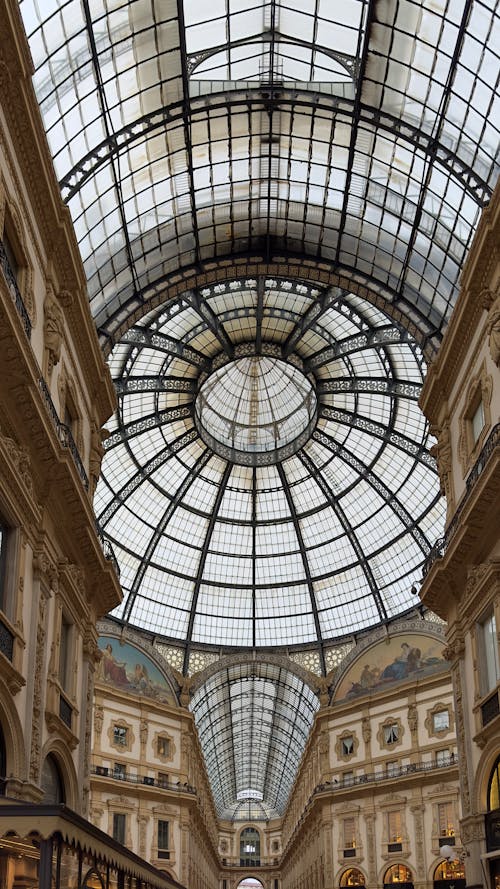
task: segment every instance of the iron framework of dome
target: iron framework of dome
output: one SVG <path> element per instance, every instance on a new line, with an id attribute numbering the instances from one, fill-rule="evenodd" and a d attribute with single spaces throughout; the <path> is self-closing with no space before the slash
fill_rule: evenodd
<path id="1" fill-rule="evenodd" d="M 442 533 L 443 515 L 428 430 L 416 403 L 427 360 L 435 354 L 457 296 L 460 272 L 498 175 L 500 10 L 494 0 L 257 0 L 246 5 L 234 0 L 19 0 L 34 62 L 34 81 L 61 191 L 70 211 L 86 272 L 91 310 L 117 386 L 120 408 L 111 423 L 95 510 L 119 557 L 125 597 L 117 616 L 185 647 L 183 672 L 189 673 L 195 646 L 304 646 L 317 651 L 317 673 L 331 669 L 329 642 L 391 619 L 415 605 L 409 590 L 432 543 Z M 253 819 L 282 809 L 304 741 L 295 719 L 305 707 L 313 719 L 309 690 L 296 691 L 293 678 L 262 664 L 258 675 L 249 662 L 240 675 L 219 675 L 197 695 L 195 712 L 220 813 Z M 268 747 L 256 745 L 245 772 L 230 755 L 236 743 L 253 744 L 254 727 L 272 711 Z M 271 781 L 284 744 L 292 753 L 281 787 Z M 240 691 L 257 702 L 250 712 L 239 706 L 227 717 Z"/>
<path id="2" fill-rule="evenodd" d="M 95 505 L 98 521 L 115 548 L 120 563 L 124 601 L 114 614 L 124 621 L 186 643 L 246 647 L 318 645 L 391 619 L 415 605 L 409 589 L 442 526 L 443 509 L 427 425 L 417 404 L 425 368 L 420 348 L 404 330 L 367 302 L 337 288 L 323 289 L 294 281 L 261 278 L 239 280 L 190 293 L 151 313 L 124 335 L 109 360 L 119 396 L 119 410 L 111 426 Z M 202 423 L 218 437 L 213 448 Z M 263 446 L 254 443 L 264 429 Z M 235 417 L 242 418 L 235 432 Z"/>

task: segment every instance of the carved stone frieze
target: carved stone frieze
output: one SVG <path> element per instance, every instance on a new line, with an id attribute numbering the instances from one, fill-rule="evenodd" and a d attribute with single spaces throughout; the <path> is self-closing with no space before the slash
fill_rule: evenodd
<path id="1" fill-rule="evenodd" d="M 11 437 L 5 434 L 0 427 L 0 445 L 9 456 L 16 469 L 16 473 L 23 483 L 30 495 L 33 496 L 34 490 L 33 481 L 31 471 L 31 462 L 28 449 L 25 445 L 20 445 Z"/>

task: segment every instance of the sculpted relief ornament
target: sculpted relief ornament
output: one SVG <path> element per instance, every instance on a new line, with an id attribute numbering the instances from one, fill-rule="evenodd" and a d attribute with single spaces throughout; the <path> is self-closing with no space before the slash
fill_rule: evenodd
<path id="1" fill-rule="evenodd" d="M 44 304 L 44 338 L 45 346 L 48 356 L 48 373 L 50 374 L 53 368 L 60 361 L 63 335 L 64 317 L 62 309 L 58 302 L 50 285 L 47 288 L 47 293 Z"/>
<path id="2" fill-rule="evenodd" d="M 500 291 L 495 294 L 488 290 L 483 290 L 481 296 L 483 306 L 488 310 L 487 328 L 488 342 L 491 358 L 496 365 L 500 367 Z"/>
<path id="3" fill-rule="evenodd" d="M 451 470 L 452 466 L 452 454 L 449 423 L 445 422 L 442 427 L 432 426 L 430 431 L 437 439 L 436 444 L 431 447 L 430 452 L 436 461 L 440 485 L 441 494 L 446 497 L 449 511 L 452 500 Z"/>

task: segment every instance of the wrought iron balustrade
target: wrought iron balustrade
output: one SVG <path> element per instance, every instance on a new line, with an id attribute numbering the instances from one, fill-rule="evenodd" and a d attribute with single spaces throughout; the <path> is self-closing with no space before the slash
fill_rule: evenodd
<path id="1" fill-rule="evenodd" d="M 69 703 L 61 693 L 59 699 L 59 715 L 61 719 L 66 726 L 71 729 L 72 727 L 72 717 L 73 709 Z"/>
<path id="2" fill-rule="evenodd" d="M 451 754 L 441 761 L 434 760 L 429 762 L 411 763 L 397 767 L 391 767 L 390 771 L 386 770 L 381 770 L 373 772 L 350 776 L 343 779 L 323 782 L 315 787 L 311 796 L 328 790 L 334 792 L 348 788 L 376 782 L 391 780 L 396 778 L 399 779 L 418 773 L 433 771 L 437 769 L 448 768 L 457 764 L 457 760 L 454 754 Z"/>
<path id="3" fill-rule="evenodd" d="M 51 418 L 59 440 L 62 446 L 70 451 L 72 457 L 85 489 L 88 490 L 89 485 L 88 478 L 86 473 L 77 447 L 70 429 L 67 425 L 61 422 L 58 415 L 50 394 L 48 387 L 44 379 L 41 376 L 38 380 L 38 384 L 48 411 Z"/>
<path id="4" fill-rule="evenodd" d="M 194 795 L 196 795 L 196 789 L 187 783 L 168 781 L 151 776 L 139 774 L 133 774 L 126 772 L 115 772 L 114 768 L 105 766 L 96 765 L 91 768 L 91 774 L 98 777 L 104 777 L 123 782 L 148 786 Z"/>
<path id="5" fill-rule="evenodd" d="M 481 706 L 481 710 L 482 726 L 484 727 L 496 717 L 500 712 L 500 706 L 498 692 L 496 689 L 495 691 Z"/>
<path id="6" fill-rule="evenodd" d="M 32 326 L 28 313 L 24 304 L 14 272 L 11 267 L 4 244 L 0 239 L 0 265 L 7 283 L 9 291 L 21 320 L 27 337 L 30 339 Z"/>
<path id="7" fill-rule="evenodd" d="M 466 490 L 444 535 L 435 542 L 422 567 L 422 574 L 425 579 L 436 559 L 443 557 L 460 523 L 461 516 L 467 504 L 470 495 L 485 469 L 492 454 L 500 444 L 500 422 L 493 427 L 493 428 L 466 480 Z"/>
<path id="8" fill-rule="evenodd" d="M 100 525 L 96 522 L 96 532 L 100 542 L 105 558 L 112 563 L 118 577 L 120 577 L 120 567 L 112 545 L 108 538 L 106 538 Z"/>
<path id="9" fill-rule="evenodd" d="M 5 655 L 10 662 L 12 663 L 14 646 L 14 635 L 3 621 L 0 619 L 0 652 Z"/>

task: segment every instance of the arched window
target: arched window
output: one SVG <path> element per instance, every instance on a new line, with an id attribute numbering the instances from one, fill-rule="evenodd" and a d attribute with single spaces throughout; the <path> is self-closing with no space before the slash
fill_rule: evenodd
<path id="1" fill-rule="evenodd" d="M 393 864 L 386 872 L 384 876 L 384 887 L 396 884 L 403 889 L 413 889 L 413 878 L 412 873 L 408 867 L 402 864 Z"/>
<path id="2" fill-rule="evenodd" d="M 343 872 L 340 879 L 340 887 L 365 886 L 365 877 L 359 869 L 355 868 L 351 868 Z"/>
<path id="3" fill-rule="evenodd" d="M 433 881 L 434 879 L 434 889 L 452 889 L 452 885 L 456 889 L 465 889 L 465 871 L 463 862 L 456 860 L 444 860 L 438 864 L 434 872 Z"/>
<path id="4" fill-rule="evenodd" d="M 490 812 L 500 809 L 500 757 L 498 757 L 490 775 L 488 790 L 487 810 Z"/>
<path id="5" fill-rule="evenodd" d="M 487 799 L 487 814 L 485 819 L 486 835 L 486 843 L 488 852 L 496 851 L 500 849 L 500 755 L 494 764 L 489 777 Z M 500 861 L 496 860 L 490 862 L 490 870 L 495 879 L 493 884 L 497 885 L 497 869 L 500 877 Z"/>
<path id="6" fill-rule="evenodd" d="M 42 768 L 41 781 L 41 786 L 43 793 L 43 802 L 50 804 L 59 804 L 65 802 L 65 797 L 64 786 L 59 767 L 55 758 L 52 754 L 48 754 L 44 761 Z"/>
<path id="7" fill-rule="evenodd" d="M 242 830 L 240 837 L 240 866 L 260 866 L 260 834 L 255 828 L 249 827 Z"/>
<path id="8" fill-rule="evenodd" d="M 0 724 L 0 795 L 4 795 L 5 793 L 6 776 L 7 768 L 7 761 L 5 740 L 2 728 Z"/>

